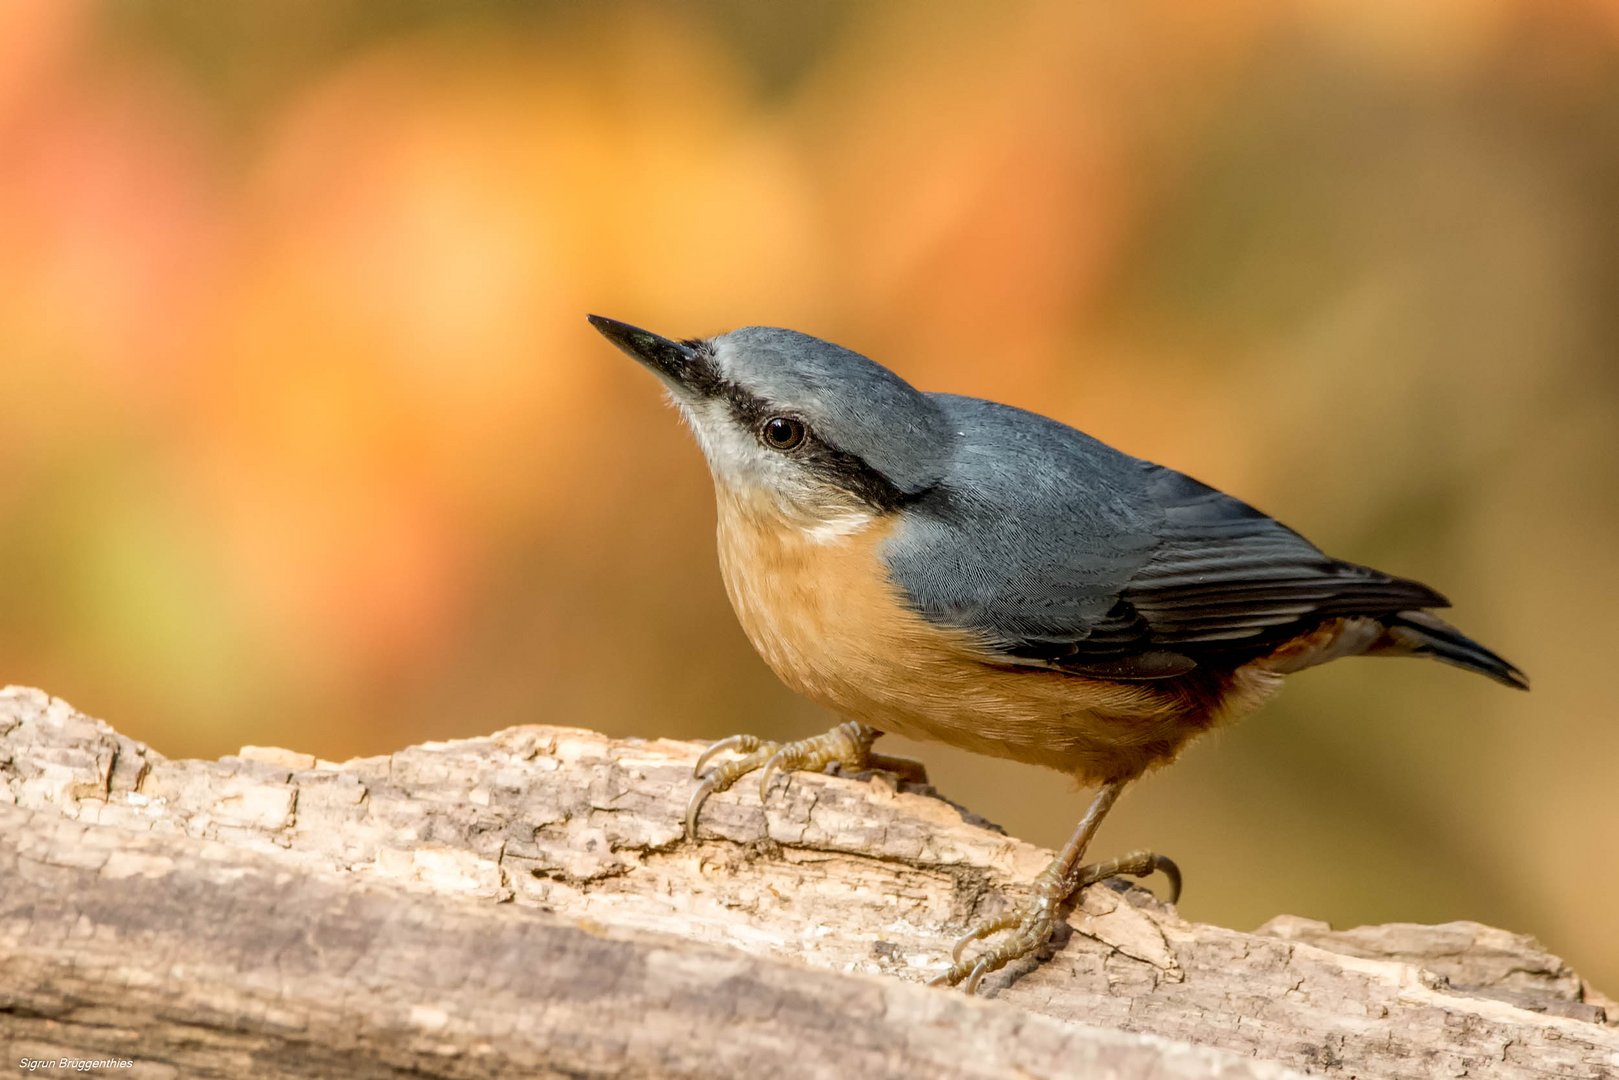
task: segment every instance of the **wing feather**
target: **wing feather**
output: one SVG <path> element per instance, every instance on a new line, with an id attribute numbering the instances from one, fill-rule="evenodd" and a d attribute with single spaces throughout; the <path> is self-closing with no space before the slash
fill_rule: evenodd
<path id="1" fill-rule="evenodd" d="M 896 579 L 928 618 L 975 631 L 994 659 L 1128 679 L 1156 679 L 1182 674 L 1201 664 L 1237 665 L 1336 617 L 1383 617 L 1406 611 L 1449 606 L 1445 598 L 1424 585 L 1327 556 L 1297 533 L 1245 503 L 1178 472 L 1129 457 L 1056 422 L 988 403 L 940 397 L 969 447 L 957 456 L 952 479 L 908 508 L 908 526 L 889 558 Z"/>

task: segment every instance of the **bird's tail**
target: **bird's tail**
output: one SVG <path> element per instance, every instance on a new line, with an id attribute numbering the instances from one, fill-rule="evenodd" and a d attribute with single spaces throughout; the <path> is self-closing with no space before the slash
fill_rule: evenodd
<path id="1" fill-rule="evenodd" d="M 1529 686 L 1527 676 L 1508 661 L 1462 633 L 1456 628 L 1425 611 L 1408 610 L 1383 619 L 1385 633 L 1369 652 L 1387 655 L 1424 655 L 1485 675 L 1507 686 L 1527 690 Z"/>

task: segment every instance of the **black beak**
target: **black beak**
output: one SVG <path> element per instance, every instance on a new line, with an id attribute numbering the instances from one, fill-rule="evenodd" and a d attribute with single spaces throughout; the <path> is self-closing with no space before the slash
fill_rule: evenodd
<path id="1" fill-rule="evenodd" d="M 705 359 L 694 348 L 622 322 L 595 315 L 588 315 L 588 320 L 599 332 L 622 351 L 678 387 L 693 388 L 700 378 Z"/>

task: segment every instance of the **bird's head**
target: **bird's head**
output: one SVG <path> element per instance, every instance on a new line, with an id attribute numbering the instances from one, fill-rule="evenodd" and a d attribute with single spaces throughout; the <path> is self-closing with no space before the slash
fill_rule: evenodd
<path id="1" fill-rule="evenodd" d="M 888 369 L 850 350 L 792 330 L 752 326 L 707 339 L 673 340 L 613 320 L 591 315 L 596 330 L 660 378 L 696 434 L 719 490 L 763 507 L 808 530 L 835 530 L 897 508 L 940 481 L 953 435 L 934 403 Z"/>

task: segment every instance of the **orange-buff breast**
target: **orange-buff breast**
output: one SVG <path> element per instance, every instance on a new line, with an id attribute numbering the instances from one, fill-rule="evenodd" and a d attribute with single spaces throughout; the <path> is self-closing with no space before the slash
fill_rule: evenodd
<path id="1" fill-rule="evenodd" d="M 881 551 L 898 523 L 891 515 L 849 520 L 846 528 L 818 528 L 793 522 L 772 504 L 718 488 L 718 553 L 726 589 L 745 633 L 771 669 L 791 689 L 837 713 L 888 732 L 944 742 L 976 752 L 1055 768 L 1088 783 L 1128 775 L 1171 759 L 1185 742 L 1233 710 L 1232 691 L 1238 691 L 1245 712 L 1274 689 L 1280 678 L 1253 673 L 1241 678 L 1116 682 L 999 661 L 967 631 L 934 625 L 913 609 L 886 570 Z"/>

